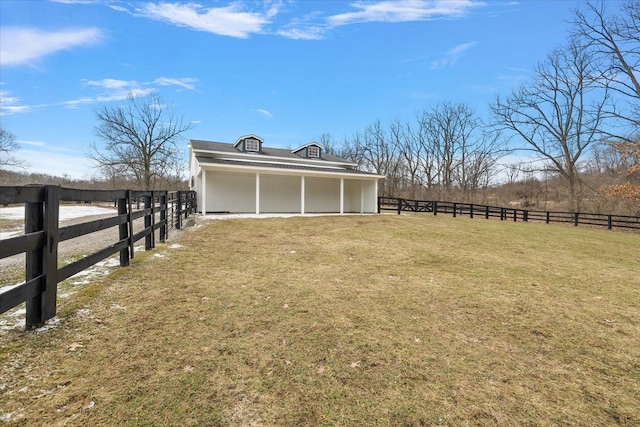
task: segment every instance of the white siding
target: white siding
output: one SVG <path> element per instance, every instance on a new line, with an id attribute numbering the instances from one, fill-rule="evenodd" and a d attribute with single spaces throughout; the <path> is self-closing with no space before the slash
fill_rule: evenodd
<path id="1" fill-rule="evenodd" d="M 206 200 L 207 206 L 206 208 L 207 212 L 255 213 L 255 174 L 234 173 L 230 173 L 214 171 L 208 171 L 206 176 L 208 181 L 206 187 L 207 193 Z"/>
<path id="2" fill-rule="evenodd" d="M 310 213 L 340 212 L 340 179 L 332 178 L 323 178 L 307 177 L 305 180 L 306 187 L 305 198 L 305 212 Z"/>
<path id="3" fill-rule="evenodd" d="M 260 179 L 260 208 L 261 212 L 270 213 L 299 213 L 301 206 L 301 199 L 300 176 L 282 176 L 261 174 Z"/>

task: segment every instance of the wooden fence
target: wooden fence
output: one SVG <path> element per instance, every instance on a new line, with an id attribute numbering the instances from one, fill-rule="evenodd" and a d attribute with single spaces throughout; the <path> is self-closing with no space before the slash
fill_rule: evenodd
<path id="1" fill-rule="evenodd" d="M 181 228 L 182 219 L 195 211 L 195 192 L 142 191 L 120 190 L 111 191 L 71 189 L 54 186 L 0 187 L 0 205 L 23 204 L 25 208 L 24 235 L 2 240 L 0 244 L 0 259 L 25 253 L 25 282 L 0 293 L 0 314 L 26 301 L 26 328 L 42 324 L 56 314 L 57 284 L 114 254 L 119 253 L 120 266 L 128 266 L 130 258 L 134 258 L 134 243 L 145 238 L 145 251 L 154 248 L 157 233 L 160 241 L 164 242 L 171 227 Z M 103 249 L 59 268 L 58 244 L 63 241 L 118 226 L 118 239 Z M 111 217 L 59 228 L 59 212 L 61 202 L 113 202 L 117 208 L 117 214 Z M 142 230 L 134 234 L 134 222 L 143 218 L 144 226 Z"/>
<path id="2" fill-rule="evenodd" d="M 640 230 L 640 217 L 608 214 L 547 211 L 542 211 L 490 206 L 486 205 L 439 201 L 411 200 L 399 198 L 378 197 L 378 212 L 385 210 L 396 211 L 399 215 L 402 211 L 431 213 L 435 215 L 439 213 L 450 214 L 454 216 L 482 217 L 487 219 L 496 218 L 513 221 L 538 221 L 548 223 L 567 223 L 576 226 L 581 225 L 599 226 L 611 229 L 615 228 Z"/>

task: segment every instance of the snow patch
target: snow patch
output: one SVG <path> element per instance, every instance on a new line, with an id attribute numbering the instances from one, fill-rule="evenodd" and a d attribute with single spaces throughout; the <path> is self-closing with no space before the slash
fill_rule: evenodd
<path id="1" fill-rule="evenodd" d="M 0 232 L 0 239 L 7 239 L 23 234 L 21 231 L 11 231 L 7 232 Z"/>
<path id="2" fill-rule="evenodd" d="M 184 246 L 176 243 L 169 245 L 170 250 L 171 249 L 178 249 L 183 247 Z"/>
<path id="3" fill-rule="evenodd" d="M 48 331 L 58 327 L 60 324 L 61 319 L 56 316 L 46 322 L 48 323 L 39 328 L 35 329 L 35 333 L 40 333 Z"/>
<path id="4" fill-rule="evenodd" d="M 96 206 L 76 205 L 61 205 L 59 211 L 59 220 L 61 221 L 90 216 L 110 214 L 114 215 L 118 212 L 114 209 Z M 24 206 L 20 206 L 16 207 L 0 208 L 0 216 L 4 219 L 24 219 L 25 215 L 25 211 Z"/>

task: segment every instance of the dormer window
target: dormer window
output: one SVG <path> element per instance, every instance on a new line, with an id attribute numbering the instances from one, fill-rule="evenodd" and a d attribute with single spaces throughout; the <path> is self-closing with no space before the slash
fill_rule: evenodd
<path id="1" fill-rule="evenodd" d="M 308 149 L 308 157 L 311 158 L 319 158 L 320 156 L 320 149 L 319 147 L 314 145 L 310 145 L 307 149 Z"/>
<path id="2" fill-rule="evenodd" d="M 249 138 L 245 140 L 245 150 L 248 152 L 259 152 L 260 150 L 260 144 L 258 140 L 253 138 Z"/>
<path id="3" fill-rule="evenodd" d="M 262 144 L 264 140 L 258 136 L 251 134 L 250 135 L 246 135 L 239 138 L 233 146 L 241 152 L 262 153 Z"/>
<path id="4" fill-rule="evenodd" d="M 310 159 L 322 159 L 322 148 L 319 144 L 315 142 L 311 142 L 311 143 L 301 146 L 291 152 L 300 157 Z"/>

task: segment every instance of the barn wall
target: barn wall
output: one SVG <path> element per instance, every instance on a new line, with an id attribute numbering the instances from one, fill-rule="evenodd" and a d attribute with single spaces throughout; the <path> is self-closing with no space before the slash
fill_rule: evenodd
<path id="1" fill-rule="evenodd" d="M 206 185 L 206 211 L 211 212 L 255 213 L 255 174 L 232 173 L 213 171 L 207 171 L 206 176 L 207 180 Z"/>
<path id="2" fill-rule="evenodd" d="M 301 205 L 301 178 L 298 176 L 283 176 L 260 174 L 260 211 L 266 213 L 300 213 Z"/>
<path id="3" fill-rule="evenodd" d="M 305 181 L 306 188 L 305 193 L 305 213 L 315 213 L 340 212 L 340 180 L 338 179 L 307 177 Z"/>

